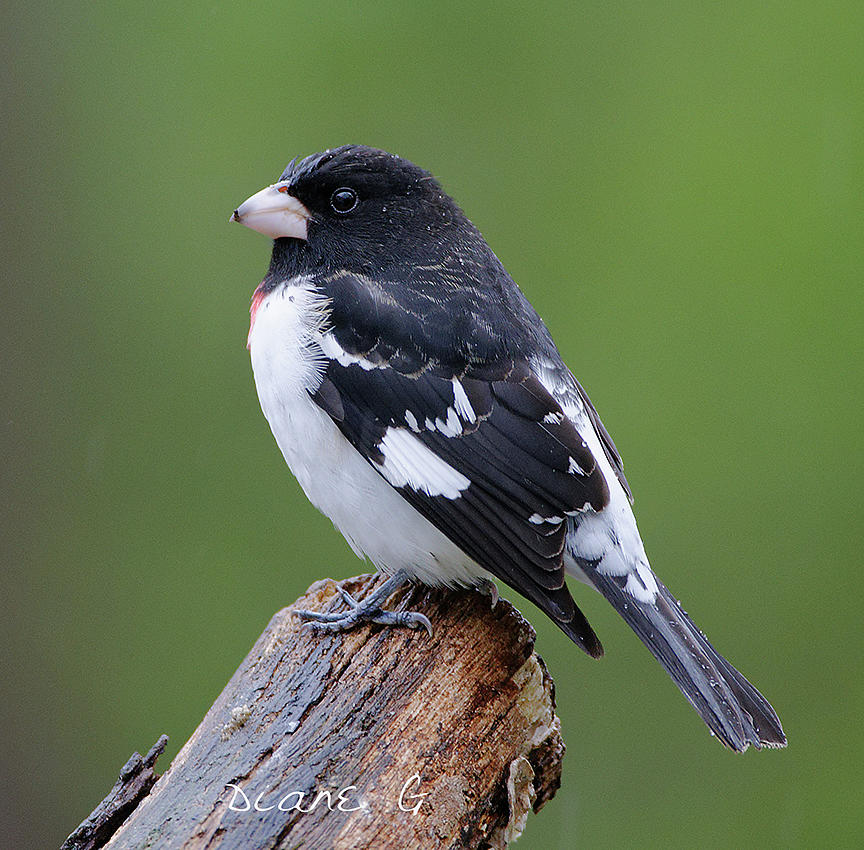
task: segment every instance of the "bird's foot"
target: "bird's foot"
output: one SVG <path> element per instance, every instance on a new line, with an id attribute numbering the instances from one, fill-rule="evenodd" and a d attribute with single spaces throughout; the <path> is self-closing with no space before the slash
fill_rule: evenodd
<path id="1" fill-rule="evenodd" d="M 297 610 L 293 612 L 312 630 L 324 632 L 339 632 L 348 630 L 365 623 L 373 623 L 391 626 L 401 626 L 416 629 L 423 627 L 432 636 L 432 624 L 426 616 L 418 612 L 396 612 L 383 609 L 381 605 L 393 592 L 407 580 L 407 574 L 400 571 L 390 578 L 365 599 L 358 601 L 339 585 L 337 588 L 343 600 L 349 607 L 348 611 L 337 613 L 323 613 L 307 610 Z"/>

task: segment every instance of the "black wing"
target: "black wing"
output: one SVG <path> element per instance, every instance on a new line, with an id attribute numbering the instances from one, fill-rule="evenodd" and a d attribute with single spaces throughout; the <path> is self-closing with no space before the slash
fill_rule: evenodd
<path id="1" fill-rule="evenodd" d="M 440 364 L 427 363 L 422 373 L 403 374 L 376 357 L 350 362 L 364 353 L 355 351 L 346 356 L 330 358 L 323 379 L 313 397 L 358 451 L 422 514 L 476 562 L 542 608 L 577 644 L 594 657 L 603 653 L 600 643 L 566 588 L 562 558 L 568 517 L 589 505 L 598 511 L 608 503 L 607 485 L 591 453 L 570 421 L 525 362 L 506 360 L 467 368 L 461 376 L 450 375 Z M 444 493 L 435 485 L 427 450 L 457 472 L 461 489 Z M 325 349 L 334 354 L 336 350 L 332 333 Z M 393 446 L 398 442 L 400 457 L 393 458 Z"/>
<path id="2" fill-rule="evenodd" d="M 628 497 L 629 501 L 633 504 L 633 495 L 623 469 L 623 461 L 611 436 L 603 424 L 594 406 L 586 392 L 576 378 L 570 372 L 570 377 L 576 389 L 583 406 L 600 439 L 602 447 L 611 466 Z"/>

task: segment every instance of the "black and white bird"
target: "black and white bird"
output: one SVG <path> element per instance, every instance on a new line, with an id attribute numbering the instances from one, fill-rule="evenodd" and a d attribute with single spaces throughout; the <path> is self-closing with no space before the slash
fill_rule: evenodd
<path id="1" fill-rule="evenodd" d="M 330 519 L 356 552 L 392 578 L 360 604 L 344 593 L 345 613 L 305 615 L 319 628 L 337 630 L 365 621 L 429 627 L 422 613 L 384 611 L 382 602 L 408 579 L 434 586 L 488 586 L 496 578 L 537 604 L 585 653 L 598 658 L 603 647 L 564 583 L 567 574 L 596 588 L 613 606 L 663 666 L 715 735 L 732 750 L 785 746 L 786 740 L 776 713 L 760 693 L 710 645 L 650 567 L 631 508 L 631 495 L 618 451 L 584 390 L 564 363 L 546 327 L 474 225 L 429 173 L 400 157 L 364 146 L 345 146 L 290 163 L 278 181 L 255 194 L 237 208 L 230 218 L 274 239 L 270 268 L 252 299 L 248 345 L 261 406 L 286 461 L 311 502 Z"/>

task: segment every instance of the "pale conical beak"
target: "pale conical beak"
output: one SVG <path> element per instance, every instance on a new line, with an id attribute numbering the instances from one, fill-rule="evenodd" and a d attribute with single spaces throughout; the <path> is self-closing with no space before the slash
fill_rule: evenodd
<path id="1" fill-rule="evenodd" d="M 277 183 L 263 189 L 250 197 L 234 210 L 228 221 L 236 221 L 273 239 L 285 237 L 307 240 L 307 222 L 311 215 L 308 209 L 295 197 L 286 192 L 284 184 Z"/>

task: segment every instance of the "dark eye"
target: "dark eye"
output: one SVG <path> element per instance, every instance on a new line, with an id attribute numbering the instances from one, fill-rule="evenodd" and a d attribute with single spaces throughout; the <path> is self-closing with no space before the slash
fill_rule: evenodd
<path id="1" fill-rule="evenodd" d="M 330 204 L 333 210 L 340 214 L 345 214 L 350 212 L 357 206 L 358 200 L 357 194 L 353 189 L 347 188 L 340 188 L 333 193 L 330 200 Z"/>

